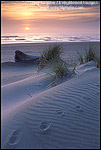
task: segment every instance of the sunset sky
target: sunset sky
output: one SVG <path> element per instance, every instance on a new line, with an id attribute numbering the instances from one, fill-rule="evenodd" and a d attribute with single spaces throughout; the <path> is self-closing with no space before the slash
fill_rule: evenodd
<path id="1" fill-rule="evenodd" d="M 62 10 L 58 9 L 43 9 L 29 1 L 2 1 L 1 4 L 1 31 L 2 35 L 8 33 L 52 33 L 52 32 L 56 33 L 75 32 L 73 33 L 79 32 L 86 33 L 99 33 L 100 27 L 100 7 L 99 5 L 95 6 L 87 7 L 80 9 L 66 9 Z"/>

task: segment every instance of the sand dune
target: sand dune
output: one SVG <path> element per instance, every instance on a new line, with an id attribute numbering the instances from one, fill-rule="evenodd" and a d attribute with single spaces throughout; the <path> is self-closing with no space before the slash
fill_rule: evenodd
<path id="1" fill-rule="evenodd" d="M 32 75 L 24 79 L 2 86 L 2 108 L 3 112 L 2 121 L 2 131 L 1 133 L 2 141 L 1 141 L 3 149 L 7 148 L 8 149 L 38 149 L 36 148 L 43 149 L 87 149 L 100 149 L 100 69 L 96 68 L 93 61 L 86 64 L 78 66 L 76 74 L 69 80 L 61 84 L 56 86 L 49 89 L 46 88 L 50 81 L 49 77 L 42 73 L 38 77 Z"/>
<path id="2" fill-rule="evenodd" d="M 37 73 L 37 77 L 33 72 L 33 76 L 32 74 L 31 76 L 21 80 L 2 86 L 1 93 L 2 91 L 2 107 L 4 111 L 4 113 L 8 110 L 6 109 L 11 109 L 11 108 L 16 106 L 18 104 L 26 100 L 27 100 L 32 97 L 39 93 L 48 89 L 47 87 L 52 81 L 52 77 L 44 73 L 43 74 Z"/>

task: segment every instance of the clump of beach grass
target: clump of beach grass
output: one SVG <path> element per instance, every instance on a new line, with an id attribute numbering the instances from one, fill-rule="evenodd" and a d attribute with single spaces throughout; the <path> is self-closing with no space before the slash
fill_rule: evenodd
<path id="1" fill-rule="evenodd" d="M 97 49 L 90 46 L 88 52 L 86 49 L 84 55 L 82 55 L 78 52 L 77 51 L 78 55 L 78 59 L 80 64 L 83 64 L 88 62 L 92 60 L 95 62 L 95 66 L 98 68 L 100 68 L 100 56 L 97 55 Z"/>
<path id="2" fill-rule="evenodd" d="M 76 62 L 73 67 L 72 73 L 75 74 L 76 73 L 76 69 L 77 65 Z"/>
<path id="3" fill-rule="evenodd" d="M 67 67 L 67 63 L 63 60 L 62 60 L 61 56 L 62 52 L 62 45 L 58 44 L 53 45 L 55 46 L 50 47 L 44 51 L 42 55 L 41 56 L 41 57 L 38 69 L 39 71 L 43 69 L 43 68 L 47 66 L 47 67 L 51 68 L 52 71 L 54 76 L 54 81 L 53 83 L 57 84 L 55 83 L 57 82 L 61 79 L 63 80 L 65 78 L 69 75 L 70 77 L 71 73 Z"/>
<path id="4" fill-rule="evenodd" d="M 69 71 L 65 62 L 60 62 L 62 61 L 55 63 L 53 61 L 52 66 L 52 70 L 55 74 L 56 78 L 62 78 L 66 77 L 66 76 L 69 72 Z"/>
<path id="5" fill-rule="evenodd" d="M 55 45 L 51 47 L 50 45 L 49 48 L 44 51 L 42 55 L 42 57 L 44 57 L 47 62 L 51 61 L 55 59 L 60 58 L 61 52 L 62 54 L 61 48 L 62 50 L 62 45 L 58 44 Z"/>
<path id="6" fill-rule="evenodd" d="M 83 55 L 82 55 L 78 52 L 77 51 L 78 55 L 78 60 L 80 64 L 80 65 L 84 63 Z"/>
<path id="7" fill-rule="evenodd" d="M 85 60 L 85 64 L 86 63 L 92 60 L 96 60 L 95 59 L 97 53 L 95 49 L 90 46 L 88 51 L 86 51 L 84 56 Z"/>
<path id="8" fill-rule="evenodd" d="M 55 61 L 52 62 L 50 67 L 51 67 L 52 72 L 51 76 L 53 76 L 53 80 L 47 87 L 47 88 L 51 86 L 57 86 L 55 85 L 59 84 L 65 80 L 69 77 L 70 77 L 72 73 L 71 72 L 67 67 L 67 64 L 64 62 L 59 61 L 61 62 L 58 61 L 56 62 L 57 61 L 53 62 Z"/>
<path id="9" fill-rule="evenodd" d="M 62 45 L 58 44 L 53 45 L 55 46 L 49 46 L 49 48 L 44 51 L 43 52 L 41 55 L 41 57 L 39 65 L 39 70 L 41 70 L 42 69 L 53 61 L 55 60 L 60 61 L 62 61 L 60 56 L 62 52 L 61 49 L 62 49 Z"/>
<path id="10" fill-rule="evenodd" d="M 95 66 L 98 68 L 100 68 L 100 56 L 96 56 L 94 59 L 95 63 Z"/>

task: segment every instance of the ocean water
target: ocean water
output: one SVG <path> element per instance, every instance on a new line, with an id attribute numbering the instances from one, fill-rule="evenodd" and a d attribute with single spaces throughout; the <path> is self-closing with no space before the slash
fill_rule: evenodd
<path id="1" fill-rule="evenodd" d="M 76 34 L 62 33 L 58 34 L 54 33 L 18 33 L 14 34 L 10 34 L 2 35 L 1 38 L 1 44 L 5 44 L 20 43 L 39 43 L 54 42 L 85 42 L 96 41 L 100 41 L 100 35 L 96 33 L 96 34 L 91 33 L 87 34 L 88 33 L 84 34 L 86 33 L 80 34 L 81 33 Z"/>

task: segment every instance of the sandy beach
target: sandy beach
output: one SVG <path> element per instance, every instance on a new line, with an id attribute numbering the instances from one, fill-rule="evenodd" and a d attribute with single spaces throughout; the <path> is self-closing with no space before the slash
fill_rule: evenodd
<path id="1" fill-rule="evenodd" d="M 4 149 L 100 149 L 100 68 L 95 67 L 94 61 L 91 61 L 85 64 L 77 65 L 75 74 L 74 74 L 64 82 L 60 84 L 53 87 L 47 87 L 53 80 L 52 76 L 47 74 L 47 69 L 44 71 L 36 72 L 38 66 L 31 64 L 22 64 L 14 62 L 14 58 L 15 50 L 20 50 L 27 54 L 37 55 L 41 55 L 42 51 L 46 48 L 53 43 L 33 43 L 28 44 L 3 44 L 1 47 L 2 62 L 1 67 L 1 131 L 1 148 Z M 91 45 L 97 47 L 99 53 L 100 51 L 100 42 L 73 42 L 67 43 L 63 42 L 63 53 L 62 58 L 67 62 L 72 58 L 77 63 L 77 51 L 82 53 Z M 8 54 L 4 54 L 8 51 Z"/>
<path id="2" fill-rule="evenodd" d="M 48 43 L 26 43 L 4 44 L 1 45 L 1 62 L 11 62 L 13 61 L 14 63 L 14 59 L 15 51 L 18 50 L 19 50 L 27 54 L 35 55 L 39 55 L 42 54 L 43 51 L 50 46 L 52 46 L 55 44 L 51 42 L 50 43 L 46 42 Z M 63 56 L 62 56 L 65 61 L 72 60 L 70 59 L 77 61 L 77 50 L 81 54 L 87 50 L 88 50 L 89 46 L 91 46 L 95 48 L 97 48 L 97 49 L 100 54 L 100 42 L 56 42 L 62 45 L 63 49 Z"/>

